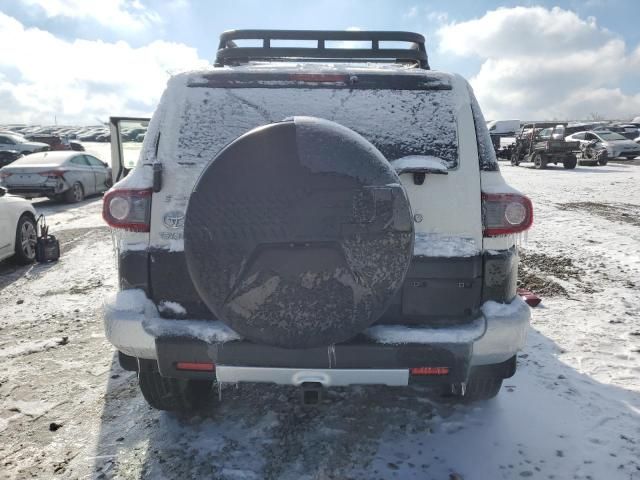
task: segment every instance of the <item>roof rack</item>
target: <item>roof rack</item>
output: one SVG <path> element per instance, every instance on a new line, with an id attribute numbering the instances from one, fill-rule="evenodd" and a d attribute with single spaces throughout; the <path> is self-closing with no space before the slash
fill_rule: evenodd
<path id="1" fill-rule="evenodd" d="M 231 30 L 221 34 L 219 47 L 214 66 L 236 65 L 254 60 L 282 60 L 293 61 L 302 60 L 306 61 L 337 60 L 352 62 L 380 62 L 415 63 L 420 68 L 428 70 L 429 66 L 424 37 L 417 33 L 397 31 L 335 31 L 313 30 Z M 371 48 L 326 48 L 326 41 L 371 41 Z M 316 47 L 271 47 L 271 40 L 317 41 Z M 262 47 L 239 47 L 234 40 L 262 40 Z M 380 42 L 406 42 L 412 44 L 404 48 L 380 48 Z"/>

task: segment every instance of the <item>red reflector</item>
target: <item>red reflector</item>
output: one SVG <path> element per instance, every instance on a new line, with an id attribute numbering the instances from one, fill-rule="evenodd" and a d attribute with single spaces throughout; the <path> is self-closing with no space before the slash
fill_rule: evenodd
<path id="1" fill-rule="evenodd" d="M 446 375 L 450 372 L 448 367 L 416 367 L 410 369 L 411 375 Z"/>
<path id="2" fill-rule="evenodd" d="M 348 77 L 344 75 L 336 74 L 290 74 L 289 76 L 290 80 L 306 82 L 323 83 L 347 83 Z"/>
<path id="3" fill-rule="evenodd" d="M 179 370 L 202 371 L 215 371 L 215 364 L 211 363 L 189 362 L 176 362 L 176 369 Z"/>

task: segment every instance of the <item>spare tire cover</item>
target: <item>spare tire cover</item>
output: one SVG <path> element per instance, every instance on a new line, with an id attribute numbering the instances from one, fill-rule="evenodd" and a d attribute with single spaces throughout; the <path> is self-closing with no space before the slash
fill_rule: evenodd
<path id="1" fill-rule="evenodd" d="M 332 344 L 350 339 L 378 319 L 402 284 L 412 257 L 414 236 L 410 204 L 398 177 L 382 154 L 370 143 L 354 131 L 330 121 L 309 117 L 297 117 L 251 130 L 226 146 L 204 170 L 190 197 L 185 219 L 184 244 L 187 265 L 198 294 L 215 315 L 241 335 L 254 342 L 289 348 L 305 348 Z"/>

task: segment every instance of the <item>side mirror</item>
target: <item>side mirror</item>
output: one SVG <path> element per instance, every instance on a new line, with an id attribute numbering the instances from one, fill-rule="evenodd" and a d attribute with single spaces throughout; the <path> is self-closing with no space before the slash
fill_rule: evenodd
<path id="1" fill-rule="evenodd" d="M 0 187 L 0 197 L 2 197 L 7 193 L 7 189 L 3 187 Z"/>

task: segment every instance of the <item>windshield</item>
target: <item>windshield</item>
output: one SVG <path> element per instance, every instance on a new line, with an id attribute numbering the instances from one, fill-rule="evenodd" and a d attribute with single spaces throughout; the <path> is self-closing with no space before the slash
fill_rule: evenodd
<path id="1" fill-rule="evenodd" d="M 627 140 L 628 139 L 618 133 L 610 132 L 598 132 L 598 134 L 597 134 L 602 140 L 609 141 Z"/>
<path id="2" fill-rule="evenodd" d="M 449 168 L 456 168 L 458 161 L 457 120 L 453 90 L 322 89 L 304 88 L 277 89 L 269 88 L 190 88 L 182 119 L 183 129 L 178 148 L 185 154 L 192 152 L 196 155 L 203 151 L 209 150 L 214 154 L 228 143 L 247 131 L 264 124 L 281 121 L 291 116 L 311 116 L 332 120 L 356 131 L 377 147 L 389 161 L 412 155 L 429 155 L 443 159 Z"/>
<path id="3" fill-rule="evenodd" d="M 15 143 L 19 144 L 26 143 L 26 140 L 22 137 L 12 134 L 6 134 L 2 136 L 9 138 L 9 139 L 13 140 Z"/>

